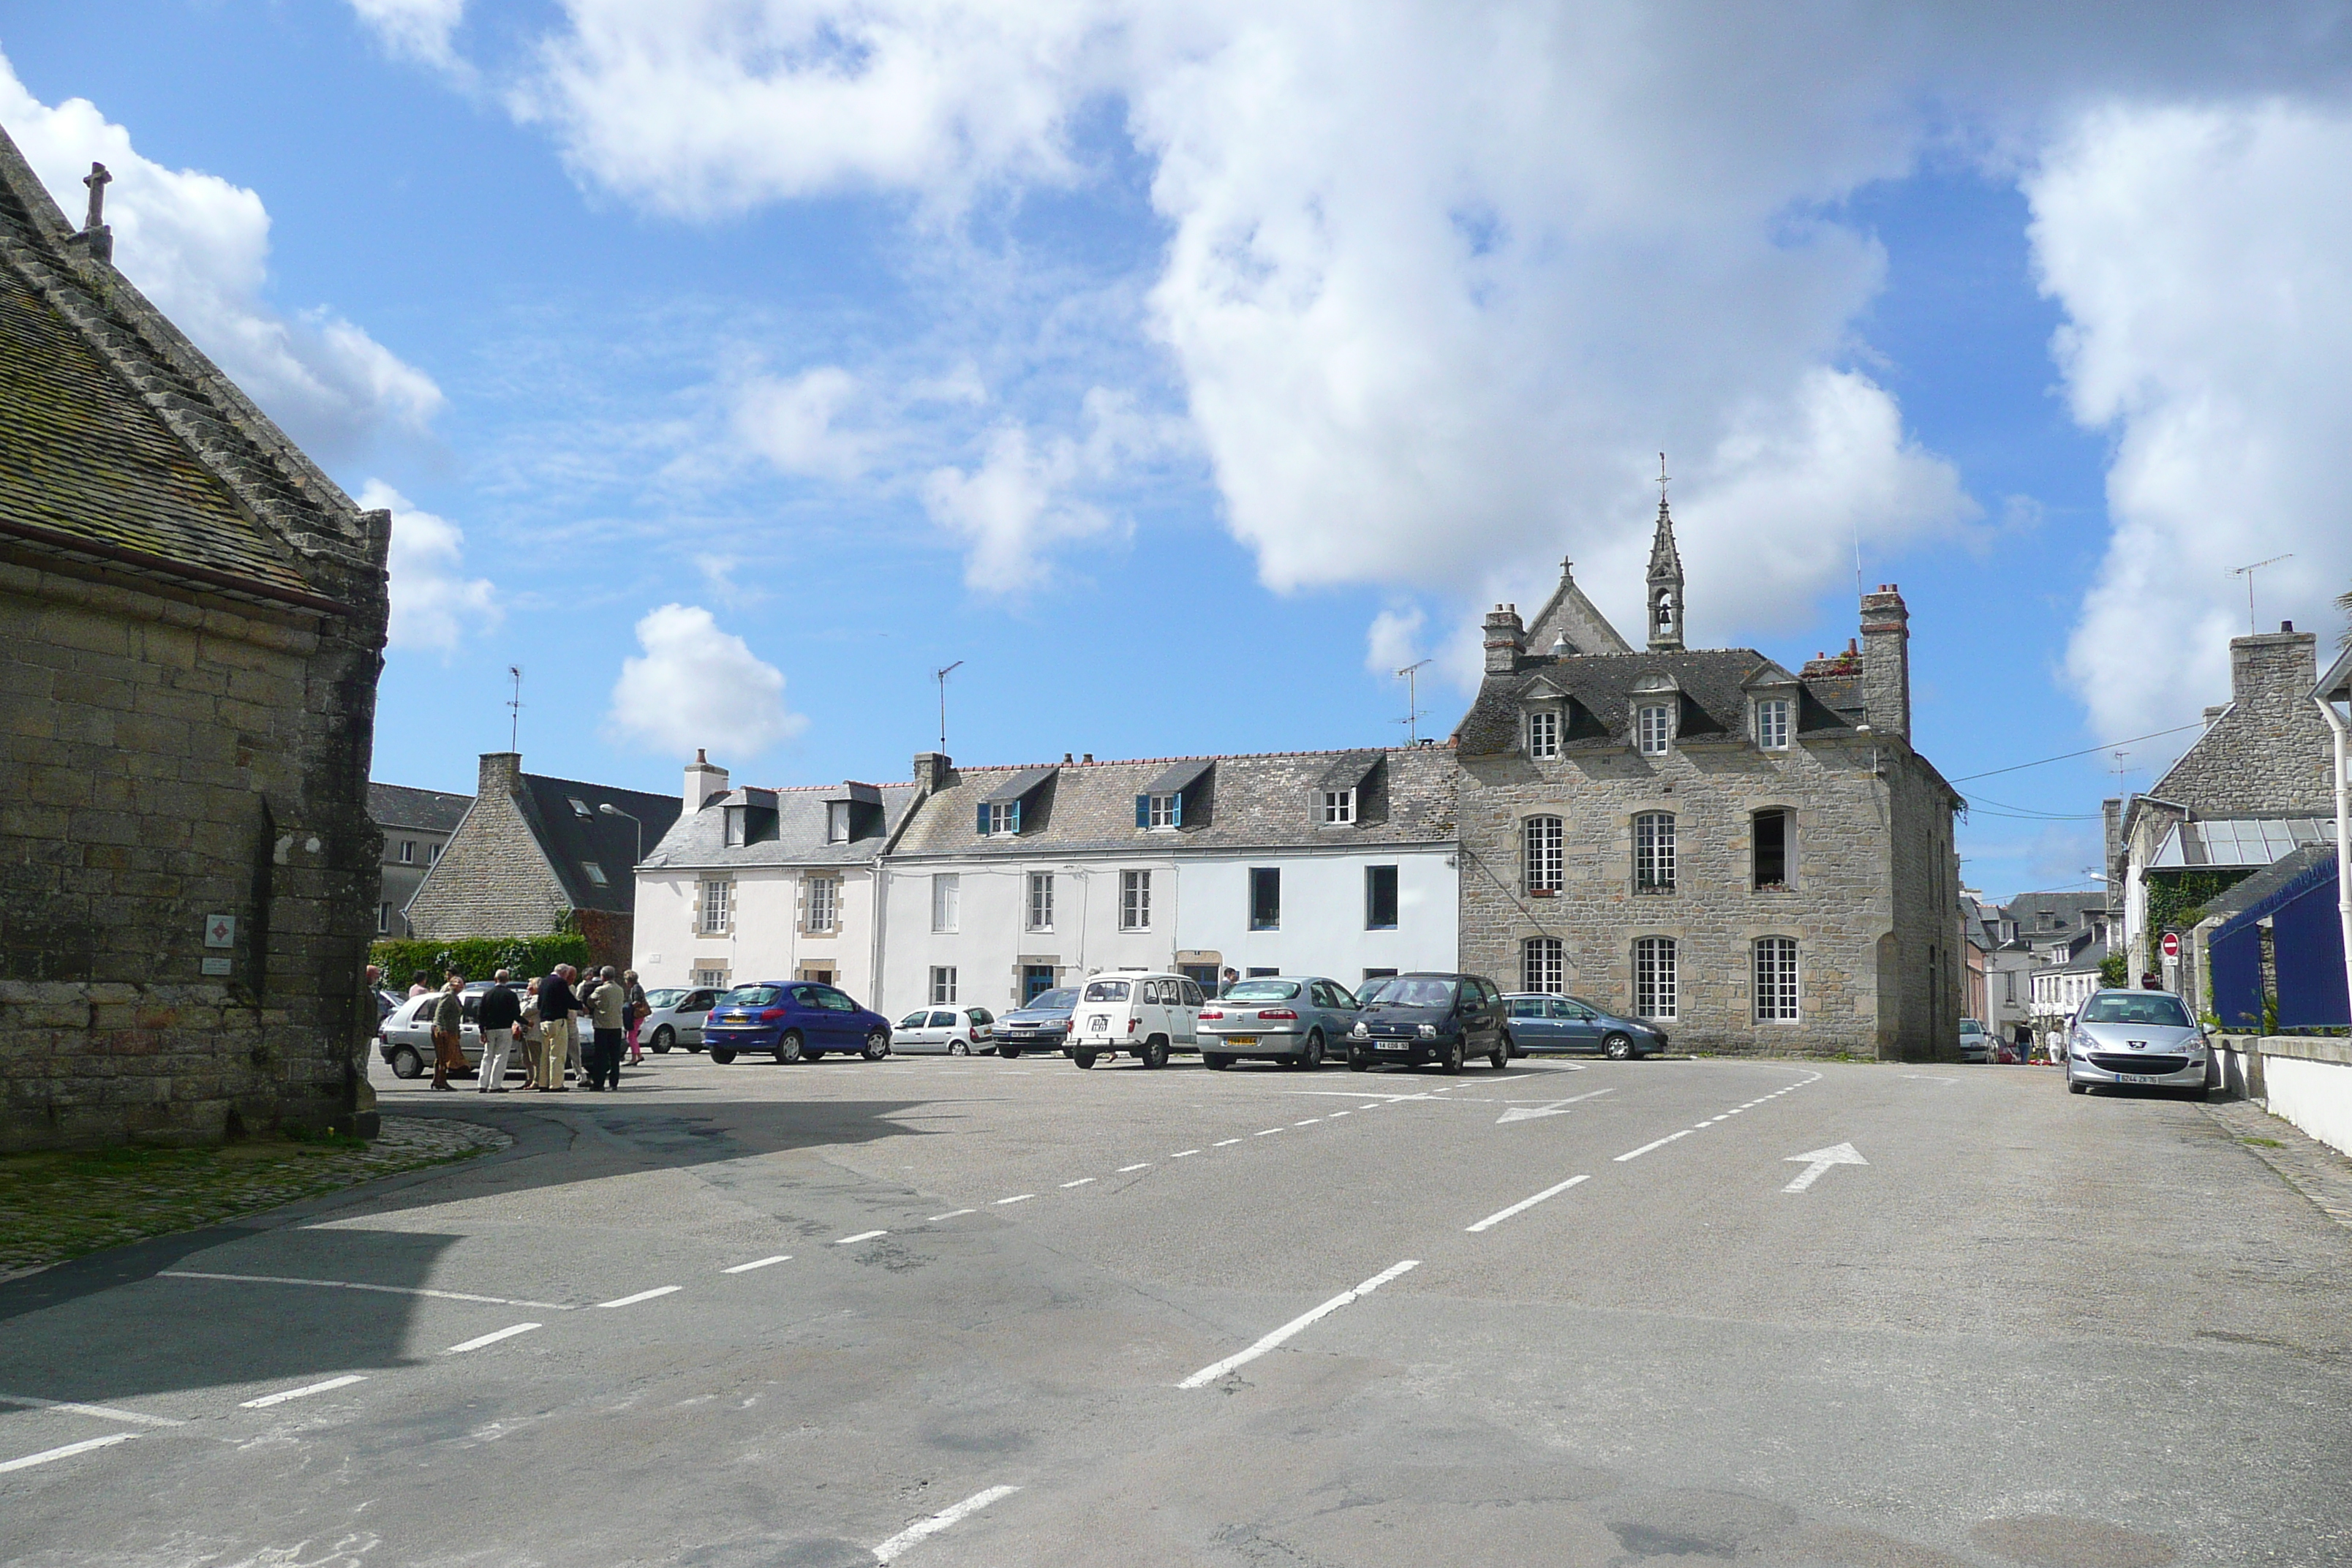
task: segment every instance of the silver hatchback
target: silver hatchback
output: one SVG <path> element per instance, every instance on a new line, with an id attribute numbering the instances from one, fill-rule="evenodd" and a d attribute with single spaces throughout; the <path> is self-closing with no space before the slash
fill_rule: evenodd
<path id="1" fill-rule="evenodd" d="M 2179 996 L 2163 991 L 2101 990 L 2085 1000 L 2071 1023 L 2067 1044 L 2067 1087 L 2072 1093 L 2086 1093 L 2095 1086 L 2123 1085 L 2173 1089 L 2201 1099 L 2210 1085 L 2213 1058 L 2203 1032 Z"/>
<path id="2" fill-rule="evenodd" d="M 1252 1058 L 1276 1059 L 1292 1068 L 1312 1069 L 1321 1066 L 1328 1050 L 1341 1048 L 1359 1016 L 1360 1005 L 1352 992 L 1336 981 L 1316 976 L 1263 976 L 1235 982 L 1202 1007 L 1199 1016 L 1199 1042 L 1205 1066 L 1222 1070 L 1235 1059 Z"/>

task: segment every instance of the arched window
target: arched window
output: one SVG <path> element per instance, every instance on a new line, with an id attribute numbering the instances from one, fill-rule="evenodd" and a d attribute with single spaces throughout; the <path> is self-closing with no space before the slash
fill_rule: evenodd
<path id="1" fill-rule="evenodd" d="M 1755 1016 L 1758 1022 L 1797 1022 L 1799 1017 L 1799 978 L 1797 942 L 1792 938 L 1774 936 L 1759 939 L 1754 945 L 1754 980 Z"/>
<path id="2" fill-rule="evenodd" d="M 1635 1012 L 1643 1018 L 1671 1021 L 1678 1016 L 1678 985 L 1677 942 L 1670 937 L 1643 937 L 1635 941 L 1633 952 Z"/>
<path id="3" fill-rule="evenodd" d="M 1637 893 L 1672 893 L 1676 886 L 1675 819 L 1672 813 L 1641 813 L 1634 817 L 1634 889 Z"/>
<path id="4" fill-rule="evenodd" d="M 1528 892 L 1541 895 L 1557 894 L 1563 883 L 1563 821 L 1559 816 L 1538 816 L 1525 819 L 1522 826 L 1523 878 Z"/>
<path id="5" fill-rule="evenodd" d="M 1559 939 L 1545 936 L 1528 938 L 1523 949 L 1522 991 L 1562 994 L 1565 985 L 1565 965 L 1564 944 Z"/>

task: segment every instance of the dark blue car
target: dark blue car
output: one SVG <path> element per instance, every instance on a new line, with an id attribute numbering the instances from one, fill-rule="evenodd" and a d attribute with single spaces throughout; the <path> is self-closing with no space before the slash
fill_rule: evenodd
<path id="1" fill-rule="evenodd" d="M 888 1021 L 830 984 L 810 981 L 774 981 L 740 984 L 719 998 L 704 1019 L 703 1041 L 714 1063 L 730 1063 L 739 1053 L 756 1050 L 772 1052 L 779 1063 L 814 1061 L 830 1053 L 861 1053 L 867 1060 L 879 1060 L 890 1053 L 891 1032 Z"/>

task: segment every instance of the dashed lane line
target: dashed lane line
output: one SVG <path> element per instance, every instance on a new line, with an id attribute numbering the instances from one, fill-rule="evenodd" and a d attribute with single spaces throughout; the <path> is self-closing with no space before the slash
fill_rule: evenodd
<path id="1" fill-rule="evenodd" d="M 1199 1148 L 1194 1148 L 1178 1152 L 1171 1156 L 1171 1159 L 1178 1159 L 1189 1157 L 1195 1155 L 1202 1152 Z"/>
<path id="2" fill-rule="evenodd" d="M 1260 1137 L 1276 1134 L 1287 1130 L 1283 1126 L 1263 1130 L 1253 1135 Z"/>
<path id="3" fill-rule="evenodd" d="M 936 1223 L 972 1214 L 978 1211 L 971 1208 L 961 1208 L 940 1215 L 929 1216 L 925 1223 Z"/>
<path id="4" fill-rule="evenodd" d="M 184 1270 L 161 1270 L 153 1277 L 222 1282 L 293 1286 L 395 1294 L 481 1304 L 517 1305 L 536 1310 L 575 1310 L 574 1305 L 427 1289 L 307 1278 L 263 1276 Z"/>
<path id="5" fill-rule="evenodd" d="M 677 1285 L 667 1285 L 647 1289 L 617 1299 L 598 1303 L 600 1309 L 614 1309 L 630 1306 L 680 1291 L 684 1288 Z"/>
<path id="6" fill-rule="evenodd" d="M 887 1236 L 889 1232 L 886 1229 L 874 1229 L 840 1238 L 833 1245 L 845 1246 Z"/>
<path id="7" fill-rule="evenodd" d="M 1014 1204 L 1034 1198 L 1036 1194 L 1033 1193 L 1018 1194 L 994 1200 L 994 1206 L 1001 1206 Z"/>
<path id="8" fill-rule="evenodd" d="M 1097 1179 L 1094 1177 L 1085 1177 L 1060 1184 L 1061 1188 L 1065 1190 L 1091 1184 Z"/>
<path id="9" fill-rule="evenodd" d="M 1237 1137 L 1218 1141 L 1210 1147 L 1224 1147 L 1243 1142 L 1242 1138 Z"/>
<path id="10" fill-rule="evenodd" d="M 1626 1163 L 1663 1147 L 1671 1142 L 1690 1135 L 1691 1130 L 1684 1129 L 1622 1154 L 1614 1157 L 1613 1163 Z"/>
<path id="11" fill-rule="evenodd" d="M 0 1462 L 0 1473 L 20 1470 L 131 1440 L 139 1434 L 117 1433 L 100 1437 L 84 1440 L 9 1460 Z"/>
<path id="12" fill-rule="evenodd" d="M 1589 1180 L 1589 1174 L 1579 1174 L 1512 1205 L 1465 1228 L 1470 1233 L 1481 1233 L 1556 1195 Z"/>
<path id="13" fill-rule="evenodd" d="M 1418 1267 L 1419 1259 L 1409 1259 L 1399 1262 L 1349 1290 L 1332 1298 L 1260 1339 L 1246 1349 L 1192 1374 L 1178 1384 L 1177 1388 L 1189 1390 L 1204 1386 L 1273 1350 L 1324 1317 L 1368 1295 L 1388 1282 Z"/>
<path id="14" fill-rule="evenodd" d="M 363 1374 L 348 1374 L 319 1383 L 265 1395 L 240 1403 L 240 1408 L 261 1409 L 350 1386 L 368 1380 Z"/>
<path id="15" fill-rule="evenodd" d="M 916 1522 L 874 1549 L 877 1563 L 887 1565 L 919 1542 L 950 1528 L 972 1514 L 1021 1489 L 1016 1486 L 1000 1485 L 987 1489 Z"/>
<path id="16" fill-rule="evenodd" d="M 720 1272 L 728 1274 L 740 1274 L 752 1271 L 791 1260 L 791 1255 L 774 1255 L 723 1268 Z"/>
<path id="17" fill-rule="evenodd" d="M 535 1322 L 522 1322 L 507 1327 L 449 1347 L 441 1353 L 446 1354 L 466 1353 L 541 1328 L 541 1324 Z"/>
<path id="18" fill-rule="evenodd" d="M 1114 1173 L 1128 1173 L 1148 1168 L 1151 1163 L 1147 1161 L 1120 1167 Z"/>
<path id="19" fill-rule="evenodd" d="M 0 1405 L 152 1426 L 164 1427 L 184 1425 L 184 1421 L 108 1405 L 0 1394 Z"/>

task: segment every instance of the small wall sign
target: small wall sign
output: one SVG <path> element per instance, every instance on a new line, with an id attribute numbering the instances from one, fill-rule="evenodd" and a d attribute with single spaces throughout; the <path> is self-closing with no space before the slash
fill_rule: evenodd
<path id="1" fill-rule="evenodd" d="M 202 960 L 202 973 L 205 976 L 229 976 L 232 972 L 232 959 L 226 957 L 206 957 Z"/>
<path id="2" fill-rule="evenodd" d="M 228 914 L 210 914 L 205 919 L 204 945 L 208 948 L 232 948 L 235 944 L 236 918 Z"/>

